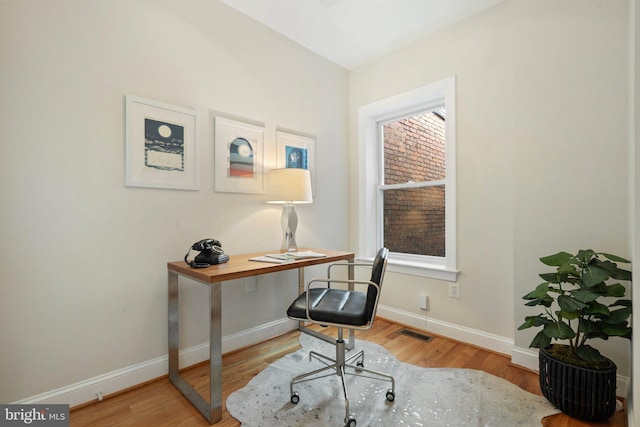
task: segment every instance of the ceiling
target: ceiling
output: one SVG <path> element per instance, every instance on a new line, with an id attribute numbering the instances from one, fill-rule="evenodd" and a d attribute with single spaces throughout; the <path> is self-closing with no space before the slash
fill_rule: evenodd
<path id="1" fill-rule="evenodd" d="M 464 19 L 499 3 L 504 0 L 221 0 L 226 4 L 260 22 L 331 61 L 348 69 L 352 69 L 368 61 L 397 49 L 425 35 Z"/>

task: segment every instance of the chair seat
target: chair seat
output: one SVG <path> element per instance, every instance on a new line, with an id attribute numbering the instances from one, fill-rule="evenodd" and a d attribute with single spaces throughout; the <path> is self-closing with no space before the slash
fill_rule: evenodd
<path id="1" fill-rule="evenodd" d="M 309 290 L 310 300 L 310 317 L 315 322 L 326 322 L 357 326 L 362 326 L 367 324 L 366 307 L 367 297 L 365 293 L 359 292 L 351 292 L 346 290 L 329 288 L 313 288 Z M 291 318 L 302 320 L 307 320 L 306 307 L 306 292 L 298 297 L 291 305 L 287 311 L 287 315 Z"/>

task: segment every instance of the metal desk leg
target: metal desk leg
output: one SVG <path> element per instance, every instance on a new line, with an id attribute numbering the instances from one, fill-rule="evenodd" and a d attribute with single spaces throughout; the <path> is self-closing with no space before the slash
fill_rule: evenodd
<path id="1" fill-rule="evenodd" d="M 298 268 L 298 285 L 299 291 L 298 295 L 301 295 L 305 290 L 305 279 L 304 268 Z"/>
<path id="2" fill-rule="evenodd" d="M 210 294 L 210 357 L 209 361 L 210 365 L 210 424 L 216 423 L 222 419 L 222 343 L 221 310 L 221 283 L 209 284 Z"/>
<path id="3" fill-rule="evenodd" d="M 207 420 L 212 424 L 219 422 L 222 418 L 222 388 L 221 361 L 222 357 L 221 346 L 221 287 L 219 283 L 209 285 L 210 299 L 210 357 L 209 361 L 210 371 L 210 399 L 208 403 L 179 373 L 179 309 L 178 274 L 168 271 L 168 286 L 169 296 L 168 300 L 169 338 L 169 379 Z"/>
<path id="4" fill-rule="evenodd" d="M 178 276 L 176 273 L 169 271 L 168 274 L 168 341 L 169 347 L 168 351 L 169 363 L 169 377 L 172 382 L 174 377 L 179 375 L 178 365 L 179 339 L 179 320 L 178 305 L 179 301 L 178 294 Z"/>
<path id="5" fill-rule="evenodd" d="M 346 348 L 351 351 L 355 346 L 355 334 L 353 329 L 350 329 L 348 336 L 348 341 L 346 344 Z M 347 268 L 348 270 L 348 280 L 354 280 L 355 275 L 354 258 L 348 261 L 349 264 Z M 350 283 L 348 286 L 349 291 L 354 291 L 354 284 Z"/>

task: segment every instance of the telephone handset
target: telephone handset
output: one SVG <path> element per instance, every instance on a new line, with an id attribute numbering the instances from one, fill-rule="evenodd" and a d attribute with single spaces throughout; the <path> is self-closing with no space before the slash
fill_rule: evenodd
<path id="1" fill-rule="evenodd" d="M 187 264 L 194 268 L 205 268 L 216 264 L 220 264 L 228 261 L 229 257 L 225 254 L 219 241 L 215 239 L 204 239 L 195 243 L 191 246 L 184 259 Z M 188 258 L 191 251 L 192 250 L 201 252 L 197 255 L 196 255 L 193 261 L 189 261 Z"/>

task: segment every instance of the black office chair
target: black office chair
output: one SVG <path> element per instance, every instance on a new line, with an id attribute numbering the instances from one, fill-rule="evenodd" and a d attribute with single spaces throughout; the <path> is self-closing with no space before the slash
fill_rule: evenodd
<path id="1" fill-rule="evenodd" d="M 361 351 L 346 357 L 343 329 L 366 330 L 372 327 L 378 303 L 389 250 L 383 247 L 378 252 L 372 264 L 350 264 L 357 266 L 365 265 L 372 267 L 371 278 L 367 281 L 330 279 L 330 273 L 328 279 L 312 279 L 306 286 L 305 292 L 292 303 L 286 313 L 290 319 L 337 327 L 338 333 L 335 359 L 310 351 L 309 358 L 314 358 L 327 365 L 322 368 L 297 376 L 290 381 L 291 402 L 296 405 L 299 401 L 299 393 L 293 389 L 295 383 L 314 380 L 335 374 L 330 373 L 306 379 L 334 368 L 336 375 L 341 377 L 346 407 L 345 412 L 345 427 L 356 427 L 356 419 L 349 412 L 349 399 L 344 375 L 363 376 L 374 379 L 391 381 L 391 388 L 386 391 L 386 399 L 392 402 L 395 398 L 395 381 L 391 375 L 364 368 L 364 352 Z M 344 290 L 330 287 L 332 283 L 357 284 L 368 284 L 366 292 Z M 312 283 L 326 283 L 326 287 L 311 287 Z M 329 266 L 329 273 L 332 267 L 350 265 L 336 263 Z"/>

